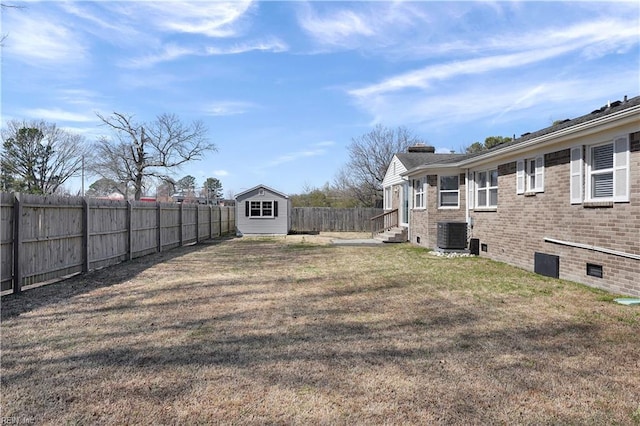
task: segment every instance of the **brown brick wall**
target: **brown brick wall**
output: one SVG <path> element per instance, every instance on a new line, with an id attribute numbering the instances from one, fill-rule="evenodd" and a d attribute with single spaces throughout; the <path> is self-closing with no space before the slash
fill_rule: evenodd
<path id="1" fill-rule="evenodd" d="M 614 203 L 613 207 L 587 208 L 582 205 L 571 205 L 569 197 L 570 183 L 569 159 L 571 154 L 568 149 L 546 154 L 544 193 L 538 193 L 533 196 L 516 195 L 515 162 L 499 165 L 498 209 L 494 212 L 471 212 L 474 223 L 471 236 L 487 246 L 487 252 L 480 252 L 485 256 L 530 270 L 534 269 L 534 255 L 536 251 L 560 256 L 560 277 L 611 291 L 640 296 L 640 261 L 603 253 L 545 242 L 545 237 L 582 244 L 593 245 L 640 256 L 640 132 L 631 134 L 630 174 L 631 196 L 629 203 Z M 586 275 L 586 262 L 603 265 L 604 278 L 597 278 Z"/>
<path id="2" fill-rule="evenodd" d="M 460 204 L 458 209 L 438 209 L 438 188 L 437 175 L 427 175 L 426 209 L 415 209 L 411 211 L 410 220 L 410 238 L 411 242 L 429 248 L 435 248 L 437 245 L 437 223 L 446 221 L 451 222 L 466 222 L 466 182 L 465 175 L 463 172 L 459 177 Z M 420 241 L 418 244 L 418 237 Z"/>

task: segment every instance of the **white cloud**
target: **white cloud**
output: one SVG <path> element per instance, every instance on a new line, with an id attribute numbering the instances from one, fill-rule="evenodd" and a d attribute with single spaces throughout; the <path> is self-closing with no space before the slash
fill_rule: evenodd
<path id="1" fill-rule="evenodd" d="M 72 112 L 59 109 L 59 108 L 48 109 L 40 108 L 34 109 L 27 109 L 23 111 L 24 115 L 37 119 L 41 119 L 55 122 L 59 121 L 68 122 L 87 122 L 96 121 L 96 117 L 92 115 Z"/>
<path id="2" fill-rule="evenodd" d="M 148 41 L 147 34 L 140 31 L 140 26 L 133 23 L 133 16 L 117 13 L 118 9 L 115 9 L 116 13 L 109 9 L 110 2 L 93 3 L 95 2 L 76 2 L 64 1 L 55 3 L 65 12 L 79 19 L 74 22 L 77 27 L 81 27 L 85 31 L 113 44 L 129 46 L 138 44 Z"/>
<path id="3" fill-rule="evenodd" d="M 429 92 L 415 91 L 411 93 L 376 97 L 358 105 L 373 116 L 372 123 L 384 123 L 388 125 L 408 125 L 414 128 L 421 127 L 429 131 L 449 129 L 453 129 L 463 124 L 480 120 L 487 125 L 492 125 L 516 120 L 525 117 L 543 117 L 547 119 L 553 115 L 557 119 L 571 118 L 572 111 L 567 111 L 567 100 L 571 99 L 575 109 L 575 116 L 584 114 L 617 94 L 623 96 L 625 90 L 629 90 L 629 94 L 633 94 L 632 86 L 638 77 L 637 70 L 627 70 L 603 80 L 597 85 L 593 85 L 594 75 L 575 77 L 560 77 L 550 76 L 532 80 L 525 76 L 518 76 L 481 85 L 482 80 L 474 80 L 459 84 L 455 90 Z"/>
<path id="4" fill-rule="evenodd" d="M 256 107 L 256 105 L 249 102 L 235 101 L 221 101 L 217 102 L 214 102 L 207 105 L 203 108 L 205 114 L 213 116 L 226 116 L 243 114 L 247 112 L 247 111 Z"/>
<path id="5" fill-rule="evenodd" d="M 219 177 L 223 177 L 228 176 L 231 174 L 226 170 L 222 170 L 223 169 L 219 170 L 215 170 L 212 172 L 214 176 Z"/>
<path id="6" fill-rule="evenodd" d="M 175 60 L 185 56 L 198 54 L 198 51 L 193 49 L 172 44 L 164 45 L 160 52 L 134 59 L 130 59 L 120 64 L 128 68 L 144 68 L 151 67 L 159 63 Z"/>
<path id="7" fill-rule="evenodd" d="M 387 79 L 379 83 L 358 89 L 350 90 L 349 94 L 358 98 L 369 97 L 410 88 L 429 89 L 435 81 L 440 80 L 452 79 L 461 75 L 474 74 L 480 74 L 503 69 L 519 67 L 554 57 L 569 51 L 568 47 L 556 47 L 556 48 L 479 58 L 440 64 L 401 74 Z"/>
<path id="8" fill-rule="evenodd" d="M 353 11 L 347 10 L 341 10 L 329 16 L 321 18 L 310 12 L 299 18 L 299 22 L 302 28 L 316 38 L 324 43 L 331 44 L 342 44 L 346 38 L 357 36 L 371 36 L 376 33 L 364 16 L 357 14 Z"/>
<path id="9" fill-rule="evenodd" d="M 210 37 L 227 37 L 236 36 L 239 31 L 237 27 L 240 19 L 250 10 L 252 5 L 252 1 L 211 2 L 205 1 L 187 2 L 150 1 L 146 2 L 138 2 L 124 6 L 119 10 L 128 15 L 134 14 L 138 19 L 163 31 L 180 33 L 199 34 Z"/>
<path id="10" fill-rule="evenodd" d="M 312 157 L 324 155 L 327 151 L 324 149 L 314 149 L 308 150 L 295 152 L 277 157 L 277 158 L 267 163 L 267 167 L 274 167 L 286 163 L 299 160 L 299 159 Z"/>
<path id="11" fill-rule="evenodd" d="M 323 147 L 330 146 L 334 146 L 336 143 L 333 141 L 324 141 L 314 144 L 314 146 Z"/>
<path id="12" fill-rule="evenodd" d="M 121 66 L 134 69 L 147 68 L 151 67 L 159 63 L 173 61 L 186 56 L 203 56 L 226 55 L 240 54 L 255 51 L 268 51 L 278 53 L 288 50 L 288 46 L 280 40 L 271 38 L 260 41 L 253 41 L 242 43 L 238 43 L 225 47 L 215 47 L 211 46 L 203 47 L 190 47 L 177 45 L 172 43 L 162 46 L 159 52 L 121 62 Z"/>
<path id="13" fill-rule="evenodd" d="M 205 48 L 204 51 L 206 55 L 222 55 L 239 54 L 254 51 L 267 51 L 276 53 L 283 52 L 288 50 L 288 45 L 280 40 L 275 38 L 271 38 L 260 41 L 253 41 L 235 44 L 228 47 L 218 47 L 210 46 Z"/>
<path id="14" fill-rule="evenodd" d="M 520 111 L 539 105 L 561 104 L 568 99 L 593 99 L 601 94 L 606 97 L 623 90 L 636 91 L 638 78 L 637 68 L 626 66 L 602 79 L 597 77 L 603 72 L 588 60 L 608 54 L 626 50 L 640 42 L 633 25 L 612 19 L 605 19 L 557 29 L 541 29 L 512 38 L 504 37 L 478 40 L 475 48 L 486 54 L 479 57 L 476 50 L 463 51 L 466 42 L 457 44 L 466 59 L 450 60 L 388 77 L 379 82 L 346 91 L 357 105 L 374 116 L 373 121 L 398 124 L 425 123 L 445 126 L 481 118 L 497 122 Z M 602 81 L 596 88 L 593 84 L 594 79 Z"/>
<path id="15" fill-rule="evenodd" d="M 372 2 L 354 3 L 348 8 L 337 9 L 333 6 L 329 11 L 324 13 L 319 10 L 326 4 L 314 8 L 314 2 L 306 3 L 298 10 L 298 25 L 311 37 L 322 46 L 340 50 L 349 49 L 377 49 L 381 47 L 396 46 L 399 41 L 418 27 L 430 21 L 429 16 L 419 7 L 410 2 L 399 2 Z M 341 3 L 327 3 L 334 6 Z"/>
<path id="16" fill-rule="evenodd" d="M 78 65 L 88 57 L 88 50 L 80 34 L 72 30 L 67 26 L 48 16 L 43 16 L 30 10 L 28 12 L 18 9 L 12 13 L 3 13 L 3 25 L 2 32 L 8 34 L 8 38 L 4 42 L 3 50 L 10 56 L 27 63 L 38 66 L 58 66 L 68 64 Z"/>

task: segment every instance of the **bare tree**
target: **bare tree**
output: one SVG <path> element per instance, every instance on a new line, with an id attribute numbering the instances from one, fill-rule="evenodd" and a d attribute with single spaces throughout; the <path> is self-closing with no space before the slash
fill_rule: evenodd
<path id="1" fill-rule="evenodd" d="M 388 166 L 394 154 L 405 151 L 410 146 L 421 142 L 421 140 L 405 127 L 401 126 L 395 129 L 391 129 L 379 124 L 373 130 L 358 137 L 353 138 L 348 148 L 350 160 L 338 172 L 334 180 L 334 188 L 345 193 L 350 193 L 351 197 L 355 198 L 364 206 L 374 206 L 382 197 L 382 183 Z"/>
<path id="2" fill-rule="evenodd" d="M 1 182 L 3 191 L 22 191 L 37 194 L 54 194 L 70 178 L 81 173 L 84 158 L 90 156 L 90 148 L 83 137 L 58 128 L 55 124 L 42 121 L 22 121 L 12 120 L 7 123 L 7 127 L 2 129 L 2 152 L 1 159 L 2 171 Z"/>
<path id="3" fill-rule="evenodd" d="M 115 112 L 107 118 L 97 113 L 100 120 L 113 131 L 115 138 L 101 137 L 95 150 L 97 159 L 91 168 L 103 177 L 112 179 L 117 182 L 125 182 L 133 185 L 135 200 L 139 200 L 143 192 L 145 181 L 154 178 L 166 179 L 169 170 L 180 166 L 188 162 L 200 159 L 206 151 L 216 151 L 216 146 L 207 141 L 206 136 L 207 131 L 202 122 L 198 121 L 185 125 L 175 114 L 160 114 L 153 122 L 139 124 L 135 122 L 133 116 Z"/>
<path id="4" fill-rule="evenodd" d="M 10 8 L 19 9 L 24 8 L 24 6 L 13 5 L 5 3 L 0 3 L 0 9 L 2 10 Z M 9 34 L 1 34 L 0 37 L 0 46 L 4 46 L 4 42 L 7 38 Z"/>

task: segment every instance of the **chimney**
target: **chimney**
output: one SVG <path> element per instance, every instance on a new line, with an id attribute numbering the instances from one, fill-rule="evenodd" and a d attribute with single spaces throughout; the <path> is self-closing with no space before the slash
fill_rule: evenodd
<path id="1" fill-rule="evenodd" d="M 417 144 L 409 147 L 408 148 L 407 152 L 412 153 L 435 153 L 435 147 L 427 145 L 420 143 Z"/>

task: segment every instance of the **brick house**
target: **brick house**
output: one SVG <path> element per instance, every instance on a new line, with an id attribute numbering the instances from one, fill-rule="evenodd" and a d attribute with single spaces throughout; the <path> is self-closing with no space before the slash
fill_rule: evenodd
<path id="1" fill-rule="evenodd" d="M 640 296 L 640 96 L 622 101 L 613 102 L 586 115 L 559 123 L 480 153 L 468 155 L 453 155 L 406 168 L 393 175 L 391 165 L 384 183 L 385 210 L 402 209 L 401 201 L 408 200 L 406 219 L 407 239 L 413 243 L 432 248 L 438 247 L 438 223 L 466 222 L 467 237 L 478 245 L 480 255 L 527 269 L 619 293 Z M 395 192 L 407 191 L 397 197 Z"/>
<path id="2" fill-rule="evenodd" d="M 407 230 L 411 230 L 410 221 L 415 220 L 420 211 L 425 208 L 423 186 L 424 182 L 419 182 L 420 176 L 413 179 L 408 179 L 403 176 L 410 170 L 414 170 L 419 167 L 434 164 L 446 163 L 458 159 L 466 158 L 466 155 L 451 153 L 447 154 L 435 153 L 435 147 L 419 144 L 408 148 L 407 153 L 398 153 L 393 156 L 382 183 L 383 187 L 383 206 L 385 211 L 398 210 L 398 219 L 399 225 Z M 405 234 L 407 240 L 411 236 Z"/>

